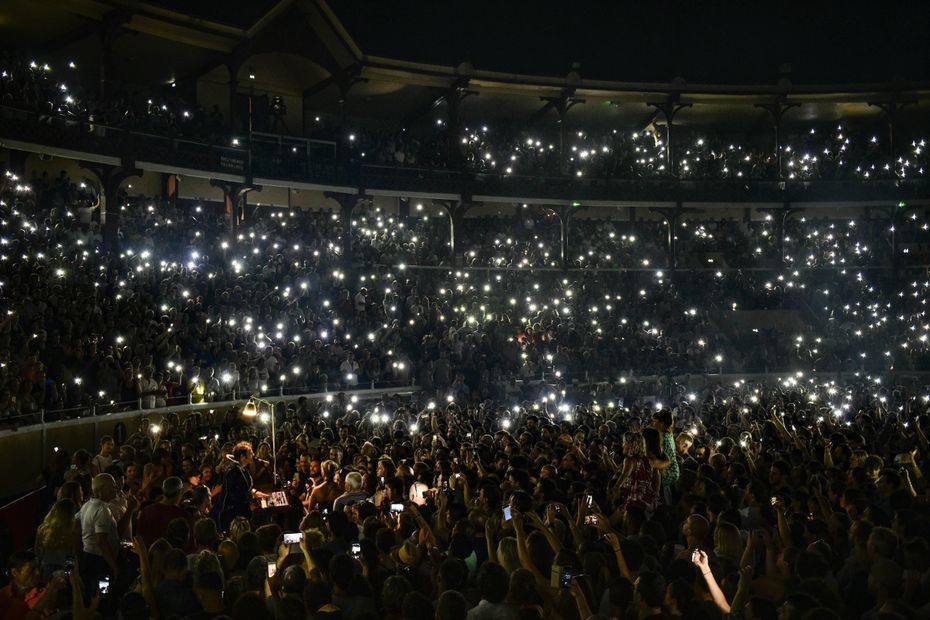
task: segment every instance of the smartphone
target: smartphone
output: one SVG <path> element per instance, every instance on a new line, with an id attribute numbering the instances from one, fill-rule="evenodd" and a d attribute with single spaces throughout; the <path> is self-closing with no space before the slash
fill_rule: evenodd
<path id="1" fill-rule="evenodd" d="M 360 543 L 352 543 L 351 549 L 351 553 L 352 557 L 357 559 L 361 557 L 361 548 Z"/>
<path id="2" fill-rule="evenodd" d="M 110 581 L 109 577 L 107 577 L 98 581 L 98 589 L 101 595 L 105 596 L 109 593 Z"/>
<path id="3" fill-rule="evenodd" d="M 385 486 L 385 478 L 386 477 L 382 476 L 380 478 L 380 484 L 382 488 Z"/>
<path id="4" fill-rule="evenodd" d="M 696 563 L 699 557 L 699 554 L 697 549 L 696 549 L 692 551 L 691 557 L 691 561 L 692 563 Z"/>
<path id="5" fill-rule="evenodd" d="M 585 517 L 585 522 L 584 520 L 585 525 L 596 526 L 598 525 L 598 519 L 597 515 L 588 515 L 586 516 Z"/>
<path id="6" fill-rule="evenodd" d="M 442 491 L 447 494 L 449 491 L 449 485 L 448 481 L 444 480 L 442 483 Z"/>
<path id="7" fill-rule="evenodd" d="M 284 533 L 283 538 L 284 544 L 289 545 L 298 544 L 302 541 L 304 536 L 302 532 L 290 532 L 288 533 Z"/>
<path id="8" fill-rule="evenodd" d="M 777 504 L 778 500 L 779 499 L 775 496 L 772 496 L 770 501 L 772 506 L 774 506 Z"/>
<path id="9" fill-rule="evenodd" d="M 511 508 L 510 506 L 504 506 L 503 509 L 503 517 L 505 521 L 509 521 L 512 519 L 512 515 Z"/>
<path id="10" fill-rule="evenodd" d="M 573 574 L 570 567 L 563 567 L 560 572 L 559 583 L 560 588 L 569 588 L 571 584 L 572 579 L 580 575 Z"/>
<path id="11" fill-rule="evenodd" d="M 275 576 L 277 570 L 277 566 L 275 561 L 269 561 L 267 564 L 267 576 L 269 579 Z"/>
<path id="12" fill-rule="evenodd" d="M 588 494 L 586 500 L 588 509 L 589 508 L 591 508 L 593 504 L 593 495 L 589 494 Z"/>
<path id="13" fill-rule="evenodd" d="M 402 503 L 391 503 L 390 506 L 390 512 L 395 513 L 403 513 L 404 511 L 404 504 Z"/>

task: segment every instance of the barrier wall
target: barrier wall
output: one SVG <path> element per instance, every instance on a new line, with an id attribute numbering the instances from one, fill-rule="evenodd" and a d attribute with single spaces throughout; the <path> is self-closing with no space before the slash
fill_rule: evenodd
<path id="1" fill-rule="evenodd" d="M 46 460 L 56 447 L 71 453 L 82 448 L 93 452 L 97 448 L 101 435 L 112 435 L 118 423 L 122 422 L 130 433 L 140 418 L 146 417 L 155 422 L 170 413 L 178 414 L 182 419 L 193 413 L 242 407 L 248 399 L 238 399 L 229 401 L 183 405 L 92 416 L 0 430 L 0 498 L 11 497 L 34 490 L 42 484 L 41 475 Z M 361 400 L 377 399 L 385 395 L 409 395 L 420 390 L 417 386 L 345 391 L 346 396 L 356 395 Z M 319 401 L 337 392 L 298 394 L 265 398 L 272 403 L 290 403 L 304 396 L 311 401 Z"/>

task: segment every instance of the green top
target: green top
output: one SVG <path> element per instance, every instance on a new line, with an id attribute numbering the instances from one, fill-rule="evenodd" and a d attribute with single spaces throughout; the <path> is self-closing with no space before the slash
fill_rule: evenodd
<path id="1" fill-rule="evenodd" d="M 663 471 L 663 480 L 668 484 L 674 484 L 678 482 L 680 475 L 680 471 L 673 434 L 670 432 L 665 432 L 662 438 L 662 447 L 664 452 L 670 461 L 669 467 Z"/>

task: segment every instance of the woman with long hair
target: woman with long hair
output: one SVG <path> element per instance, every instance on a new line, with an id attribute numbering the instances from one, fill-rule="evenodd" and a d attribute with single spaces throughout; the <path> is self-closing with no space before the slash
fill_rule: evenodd
<path id="1" fill-rule="evenodd" d="M 656 509 L 658 500 L 659 482 L 659 471 L 652 466 L 647 451 L 646 441 L 642 433 L 636 432 L 626 432 L 623 438 L 623 445 L 624 457 L 622 470 L 617 481 L 614 493 L 616 510 L 612 516 L 611 521 L 616 522 L 622 521 L 624 513 L 628 506 L 638 506 L 650 513 Z"/>
<path id="2" fill-rule="evenodd" d="M 734 569 L 738 567 L 743 554 L 743 543 L 737 526 L 725 521 L 718 521 L 714 534 L 714 549 L 716 556 L 720 559 L 729 561 Z"/>
<path id="3" fill-rule="evenodd" d="M 321 464 L 321 474 L 322 478 L 321 482 L 314 487 L 305 503 L 308 510 L 322 509 L 324 508 L 331 509 L 333 501 L 342 494 L 342 490 L 335 479 L 338 472 L 338 466 L 335 461 L 327 460 Z"/>
<path id="4" fill-rule="evenodd" d="M 201 484 L 209 489 L 211 497 L 215 497 L 222 489 L 221 485 L 219 480 L 214 472 L 214 468 L 208 463 L 203 463 L 201 466 Z"/>
<path id="5" fill-rule="evenodd" d="M 646 454 L 652 467 L 660 472 L 660 474 L 669 468 L 671 462 L 669 456 L 665 454 L 662 445 L 662 438 L 659 432 L 655 428 L 647 427 L 642 430 L 642 434 L 646 445 Z"/>
<path id="6" fill-rule="evenodd" d="M 48 512 L 39 527 L 36 535 L 35 548 L 35 553 L 40 564 L 43 578 L 50 579 L 54 571 L 65 568 L 68 557 L 73 555 L 74 549 L 73 533 L 74 529 L 74 519 L 79 507 L 72 499 L 64 498 L 57 501 Z"/>

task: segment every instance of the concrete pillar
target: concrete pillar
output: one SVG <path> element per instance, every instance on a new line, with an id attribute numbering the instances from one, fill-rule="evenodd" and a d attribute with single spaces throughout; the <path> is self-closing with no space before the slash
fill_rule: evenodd
<path id="1" fill-rule="evenodd" d="M 560 223 L 560 264 L 563 269 L 568 269 L 570 261 L 569 256 L 569 234 L 570 224 L 572 217 L 572 207 L 568 206 L 562 206 L 556 210 Z"/>
<path id="2" fill-rule="evenodd" d="M 340 209 L 340 216 L 342 224 L 342 236 L 341 243 L 343 259 L 346 261 L 351 261 L 352 249 L 351 224 L 352 212 L 357 205 L 361 197 L 358 195 L 345 194 L 333 192 L 325 192 L 324 196 L 336 201 L 339 205 Z"/>
<path id="3" fill-rule="evenodd" d="M 210 185 L 219 188 L 223 192 L 225 209 L 229 222 L 229 227 L 231 235 L 234 240 L 238 238 L 238 224 L 245 220 L 245 203 L 247 194 L 252 191 L 261 191 L 261 186 L 220 180 L 214 179 L 210 179 Z"/>
<path id="4" fill-rule="evenodd" d="M 692 104 L 679 104 L 679 96 L 676 92 L 669 95 L 665 102 L 659 103 L 649 103 L 648 105 L 654 107 L 663 114 L 666 122 L 666 164 L 669 174 L 677 177 L 678 173 L 675 167 L 675 160 L 673 152 L 673 135 L 674 119 L 678 112 L 687 107 L 691 107 Z"/>
<path id="5" fill-rule="evenodd" d="M 777 165 L 777 175 L 779 179 L 784 177 L 782 138 L 781 130 L 783 117 L 786 112 L 793 108 L 800 107 L 797 103 L 790 104 L 786 103 L 783 95 L 776 98 L 773 102 L 765 104 L 756 104 L 756 107 L 762 108 L 768 112 L 772 121 L 774 132 L 774 155 Z"/>
<path id="6" fill-rule="evenodd" d="M 458 243 L 465 215 L 473 206 L 470 202 L 463 200 L 456 203 L 437 203 L 444 207 L 449 217 L 450 231 L 450 265 L 454 267 L 459 265 L 458 254 Z"/>
<path id="7" fill-rule="evenodd" d="M 101 198 L 102 202 L 100 214 L 103 228 L 103 237 L 104 247 L 110 252 L 119 251 L 119 227 L 121 206 L 118 199 L 120 185 L 127 179 L 134 176 L 141 176 L 142 171 L 126 164 L 119 166 L 95 163 L 79 162 L 81 167 L 91 172 L 98 178 L 101 188 Z"/>

